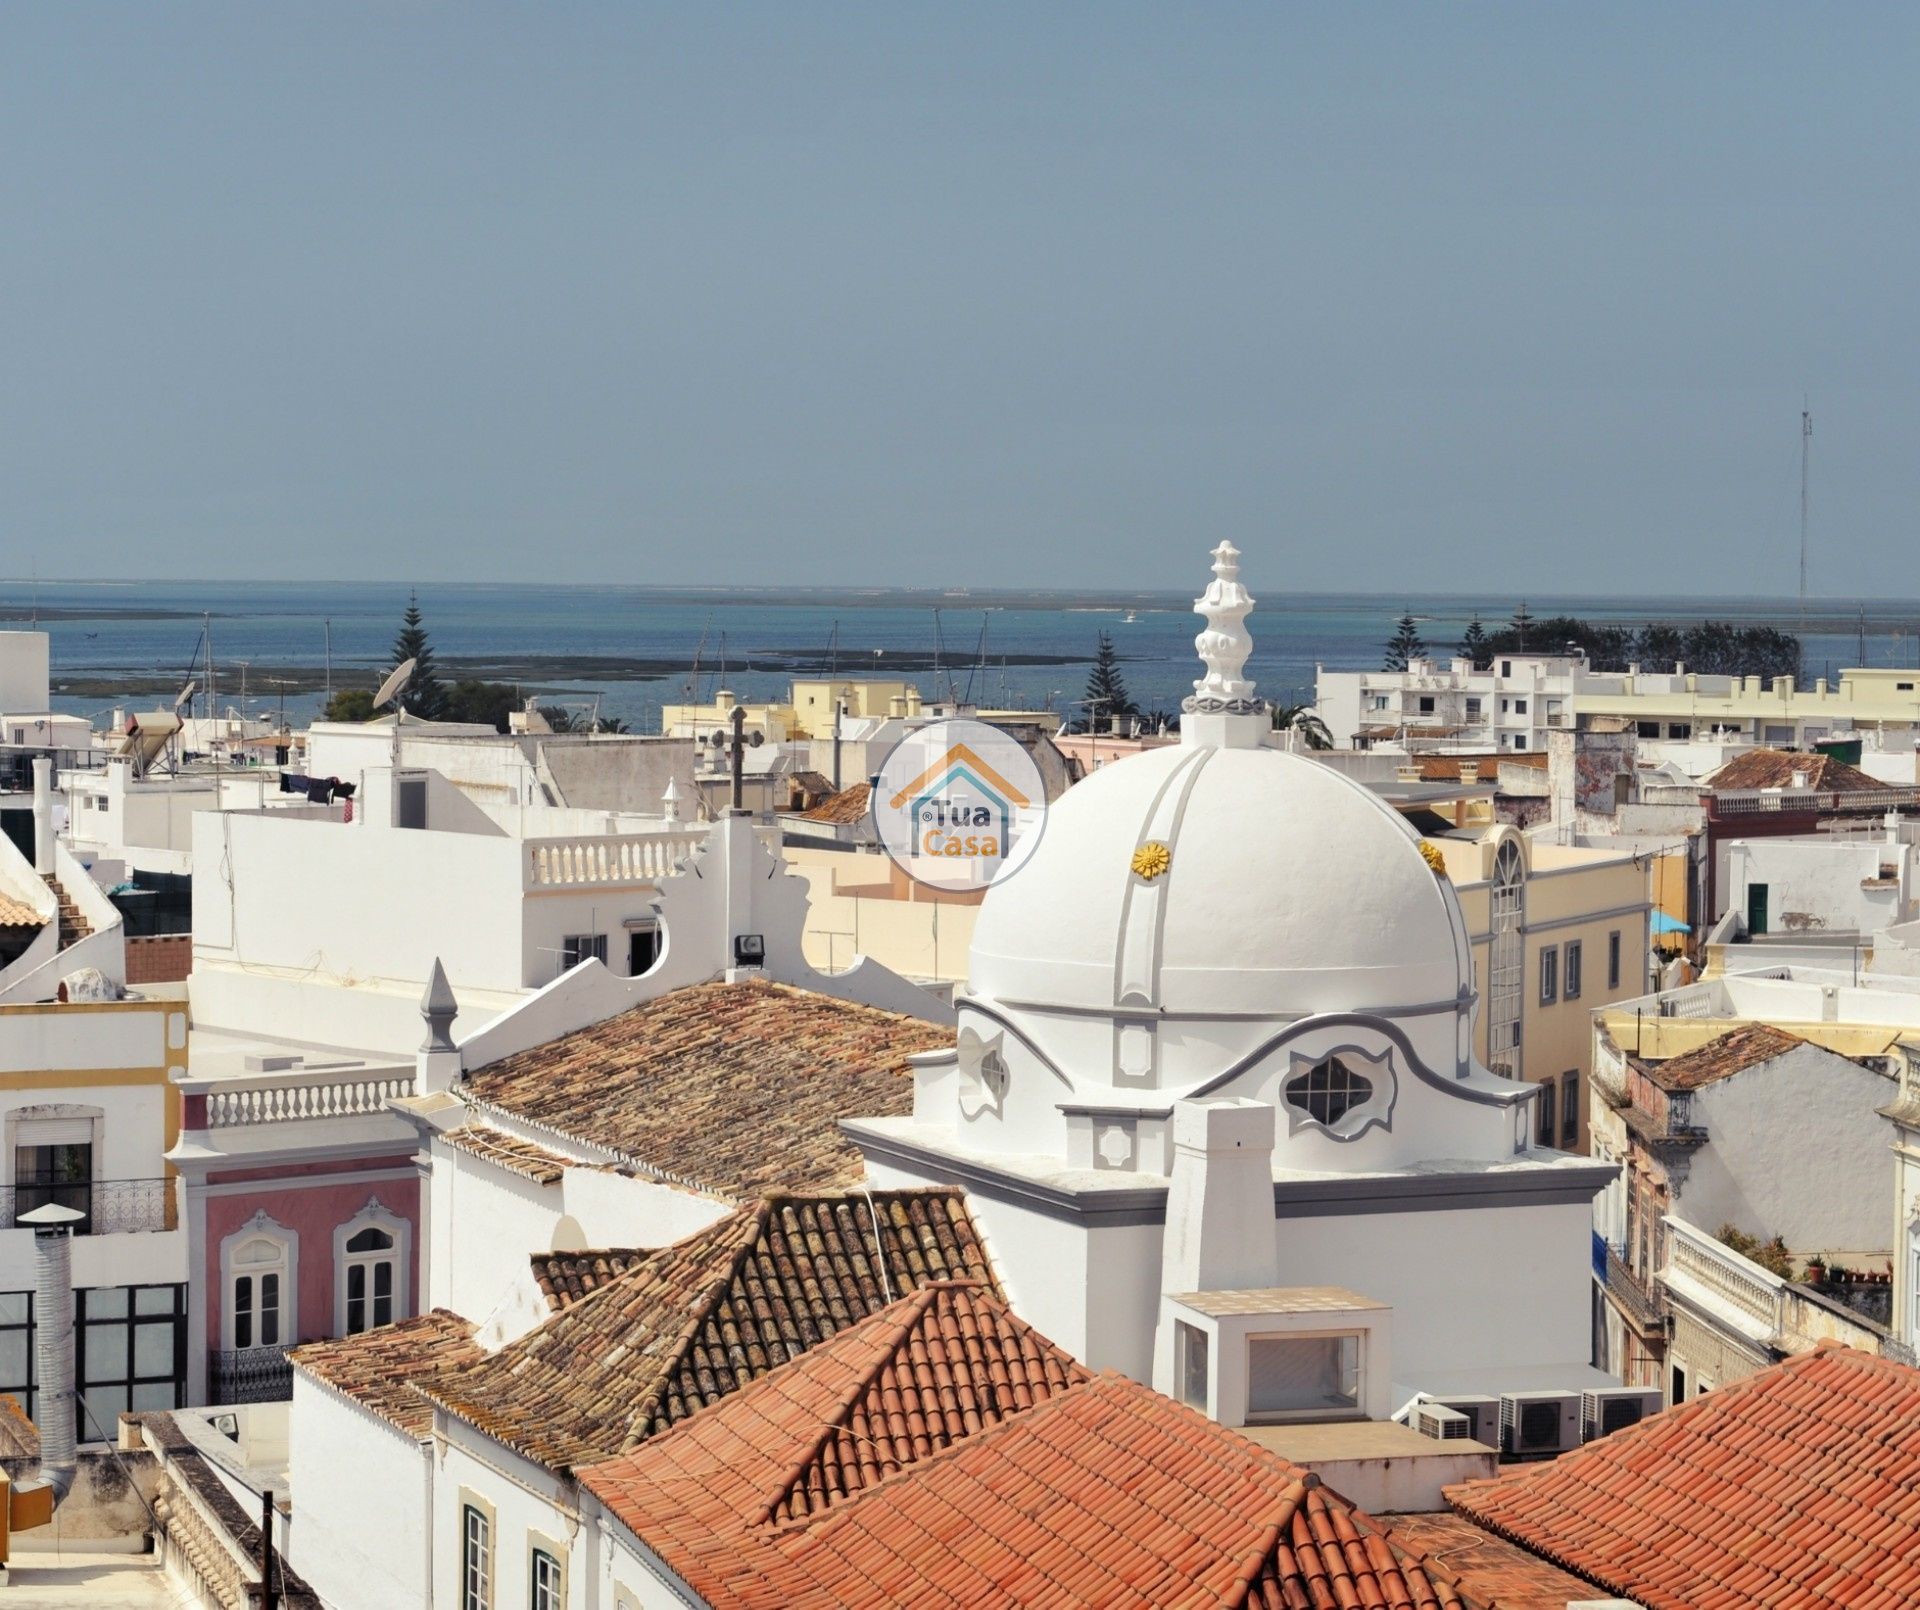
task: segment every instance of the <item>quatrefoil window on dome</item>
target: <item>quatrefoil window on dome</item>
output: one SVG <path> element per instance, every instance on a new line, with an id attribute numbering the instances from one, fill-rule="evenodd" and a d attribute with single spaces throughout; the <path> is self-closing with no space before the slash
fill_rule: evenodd
<path id="1" fill-rule="evenodd" d="M 1293 1060 L 1294 1072 L 1284 1083 L 1283 1094 L 1290 1118 L 1290 1133 L 1305 1127 L 1318 1128 L 1337 1140 L 1352 1140 L 1376 1124 L 1389 1128 L 1396 1090 L 1390 1053 L 1369 1054 L 1354 1047 L 1342 1047 L 1336 1052 L 1312 1058 L 1296 1054 Z"/>
<path id="2" fill-rule="evenodd" d="M 971 1027 L 961 1029 L 957 1039 L 957 1057 L 959 1077 L 959 1104 L 963 1115 L 971 1120 L 989 1112 L 997 1116 L 1001 1110 L 1010 1079 L 1010 1071 L 1004 1054 L 1002 1033 L 983 1036 Z"/>

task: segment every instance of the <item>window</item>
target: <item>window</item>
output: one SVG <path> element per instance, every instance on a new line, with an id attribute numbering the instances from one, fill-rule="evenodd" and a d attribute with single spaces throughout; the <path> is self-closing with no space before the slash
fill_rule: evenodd
<path id="1" fill-rule="evenodd" d="M 50 1203 L 91 1216 L 94 1151 L 90 1140 L 82 1141 L 59 1140 L 48 1144 L 17 1145 L 15 1149 L 14 1219 Z M 80 1119 L 69 1121 L 91 1135 L 90 1120 Z M 81 1224 L 75 1229 L 83 1233 L 87 1225 Z"/>
<path id="2" fill-rule="evenodd" d="M 1581 995 L 1583 946 L 1581 941 L 1568 941 L 1564 948 L 1563 975 L 1563 1000 L 1576 1000 Z"/>
<path id="3" fill-rule="evenodd" d="M 1370 708 L 1376 711 L 1383 711 L 1389 708 L 1389 700 L 1387 695 L 1381 694 L 1372 695 Z"/>
<path id="4" fill-rule="evenodd" d="M 1692 735 L 1692 724 L 1688 722 L 1670 722 L 1667 728 L 1667 735 L 1669 739 L 1683 740 L 1690 739 Z"/>
<path id="5" fill-rule="evenodd" d="M 607 940 L 605 934 L 580 934 L 567 936 L 563 938 L 561 968 L 563 972 L 590 958 L 605 962 L 607 955 Z"/>
<path id="6" fill-rule="evenodd" d="M 1524 987 L 1524 967 L 1521 931 L 1524 865 L 1520 846 L 1510 837 L 1501 843 L 1495 857 L 1491 909 L 1489 1046 L 1488 1061 L 1493 1070 L 1511 1078 L 1517 1074 L 1519 1062 L 1521 999 Z"/>
<path id="7" fill-rule="evenodd" d="M 630 927 L 628 964 L 630 977 L 639 977 L 651 969 L 661 952 L 661 932 L 657 922 L 650 921 Z"/>
<path id="8" fill-rule="evenodd" d="M 394 1318 L 394 1299 L 396 1276 L 393 1235 L 371 1225 L 346 1240 L 344 1273 L 346 1285 L 344 1334 L 351 1335 L 391 1323 Z"/>
<path id="9" fill-rule="evenodd" d="M 1555 1119 L 1556 1105 L 1555 1101 L 1556 1087 L 1552 1078 L 1541 1082 L 1536 1109 L 1536 1138 L 1539 1145 L 1552 1148 L 1557 1142 Z"/>
<path id="10" fill-rule="evenodd" d="M 1418 703 L 1418 709 L 1420 714 L 1432 714 L 1435 710 L 1435 699 L 1431 696 L 1420 696 Z"/>
<path id="11" fill-rule="evenodd" d="M 1477 696 L 1468 696 L 1465 701 L 1465 713 L 1468 718 L 1478 718 L 1482 713 L 1482 699 Z"/>
<path id="12" fill-rule="evenodd" d="M 1661 735 L 1661 723 L 1655 720 L 1644 720 L 1636 722 L 1636 736 L 1643 739 L 1658 739 Z"/>
<path id="13" fill-rule="evenodd" d="M 394 784 L 394 826 L 400 829 L 424 830 L 427 825 L 427 778 L 418 775 L 397 777 Z"/>
<path id="14" fill-rule="evenodd" d="M 186 1310 L 184 1288 L 178 1285 L 86 1288 L 76 1291 L 78 1430 L 82 1441 L 113 1439 L 119 1413 L 173 1409 L 183 1401 L 186 1345 Z"/>
<path id="15" fill-rule="evenodd" d="M 1290 1104 L 1323 1125 L 1332 1128 L 1350 1111 L 1366 1103 L 1373 1095 L 1373 1083 L 1338 1057 L 1326 1058 L 1290 1080 L 1285 1089 Z"/>
<path id="16" fill-rule="evenodd" d="M 543 1549 L 535 1548 L 531 1553 L 530 1610 L 563 1610 L 563 1577 L 560 1562 L 554 1555 Z"/>
<path id="17" fill-rule="evenodd" d="M 1572 1150 L 1577 1146 L 1579 1125 L 1580 1099 L 1579 1075 L 1577 1070 L 1569 1070 L 1561 1075 L 1561 1149 Z"/>
<path id="18" fill-rule="evenodd" d="M 29 1418 L 34 1418 L 37 1413 L 34 1391 L 35 1350 L 33 1328 L 33 1291 L 0 1292 L 0 1392 L 11 1396 L 22 1405 Z"/>
<path id="19" fill-rule="evenodd" d="M 1503 660 L 1501 663 L 1500 674 L 1501 678 L 1507 678 L 1513 675 L 1511 660 Z"/>
<path id="20" fill-rule="evenodd" d="M 491 1518 L 476 1506 L 467 1503 L 462 1510 L 463 1551 L 462 1560 L 462 1610 L 489 1610 L 492 1602 Z"/>
<path id="21" fill-rule="evenodd" d="M 1185 1321 L 1176 1321 L 1176 1371 L 1182 1402 L 1206 1414 L 1209 1409 L 1209 1338 L 1204 1330 Z"/>
<path id="22" fill-rule="evenodd" d="M 256 1239 L 234 1254 L 235 1273 L 232 1284 L 232 1323 L 229 1335 L 235 1349 L 280 1345 L 282 1337 L 282 1299 L 285 1277 L 283 1248 L 265 1239 Z"/>
<path id="23" fill-rule="evenodd" d="M 1249 1337 L 1247 1342 L 1248 1422 L 1352 1418 L 1360 1413 L 1360 1337 L 1352 1333 L 1325 1335 Z"/>
<path id="24" fill-rule="evenodd" d="M 1671 1368 L 1670 1391 L 1670 1406 L 1679 1406 L 1687 1400 L 1687 1373 L 1681 1366 L 1676 1365 Z"/>
<path id="25" fill-rule="evenodd" d="M 1557 998 L 1558 968 L 1558 949 L 1548 945 L 1539 952 L 1539 998 L 1542 1005 L 1553 1004 Z"/>
<path id="26" fill-rule="evenodd" d="M 1609 934 L 1608 945 L 1608 987 L 1610 991 L 1619 989 L 1621 982 L 1621 963 L 1622 955 L 1621 934 L 1618 930 Z"/>

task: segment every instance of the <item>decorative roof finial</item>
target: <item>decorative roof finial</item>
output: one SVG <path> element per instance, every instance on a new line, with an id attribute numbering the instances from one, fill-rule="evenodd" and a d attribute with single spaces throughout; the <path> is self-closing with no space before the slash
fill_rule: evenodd
<path id="1" fill-rule="evenodd" d="M 427 1038 L 421 1049 L 429 1053 L 455 1050 L 449 1031 L 459 1009 L 440 959 L 436 957 L 419 1009 L 427 1027 Z"/>
<path id="2" fill-rule="evenodd" d="M 676 779 L 670 775 L 660 801 L 662 818 L 675 823 L 682 819 Z"/>
<path id="3" fill-rule="evenodd" d="M 1244 620 L 1255 602 L 1239 579 L 1239 552 L 1229 541 L 1222 541 L 1213 551 L 1213 578 L 1202 597 L 1195 601 L 1194 608 L 1208 623 L 1195 639 L 1196 649 L 1207 670 L 1207 675 L 1194 683 L 1195 694 L 1183 701 L 1182 710 L 1192 713 L 1260 714 L 1265 702 L 1254 696 L 1254 683 L 1241 675 L 1253 647 Z"/>

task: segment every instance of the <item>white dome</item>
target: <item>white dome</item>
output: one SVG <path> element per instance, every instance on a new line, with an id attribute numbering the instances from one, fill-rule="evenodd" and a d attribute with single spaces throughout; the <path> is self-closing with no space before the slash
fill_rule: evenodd
<path id="1" fill-rule="evenodd" d="M 1270 747 L 1213 747 L 1188 741 L 1108 763 L 1052 804 L 1037 851 L 1021 870 L 989 891 L 979 914 L 971 953 L 971 992 L 1000 1003 L 1105 1012 L 1132 1002 L 1167 1014 L 1283 1016 L 1331 1012 L 1399 1013 L 1455 1001 L 1473 976 L 1464 925 L 1451 886 L 1429 868 L 1412 827 L 1378 797 L 1333 767 Z M 1150 881 L 1131 866 L 1141 844 L 1158 842 L 1171 850 L 1168 870 Z"/>

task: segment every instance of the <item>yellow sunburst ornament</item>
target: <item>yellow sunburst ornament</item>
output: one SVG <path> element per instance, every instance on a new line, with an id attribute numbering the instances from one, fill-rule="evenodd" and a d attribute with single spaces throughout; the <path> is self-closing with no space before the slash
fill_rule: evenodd
<path id="1" fill-rule="evenodd" d="M 1171 850 L 1166 844 L 1156 841 L 1148 841 L 1139 845 L 1132 855 L 1130 866 L 1133 873 L 1146 881 L 1153 881 L 1166 873 L 1171 867 Z"/>
<path id="2" fill-rule="evenodd" d="M 1447 876 L 1446 863 L 1443 853 L 1430 841 L 1421 839 L 1418 846 L 1422 856 L 1435 875 L 1443 878 Z"/>

